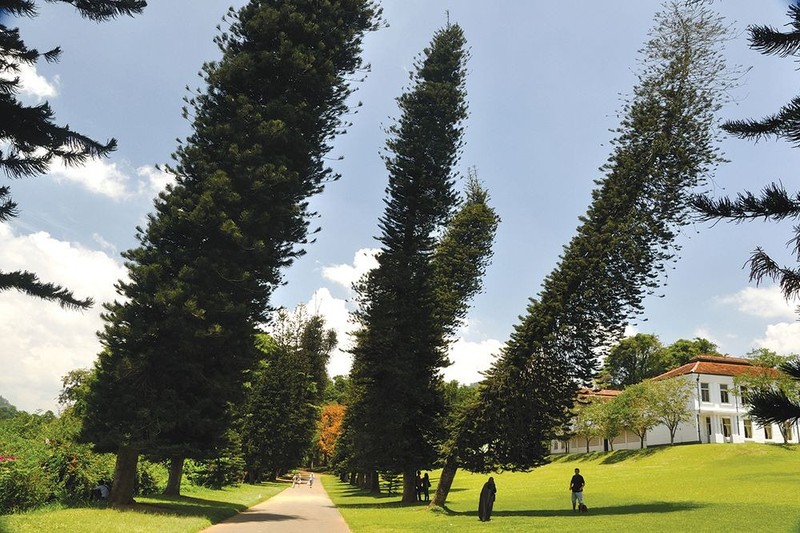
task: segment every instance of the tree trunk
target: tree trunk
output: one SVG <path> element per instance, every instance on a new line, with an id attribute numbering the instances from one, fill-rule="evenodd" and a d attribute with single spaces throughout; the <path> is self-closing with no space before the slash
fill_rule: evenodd
<path id="1" fill-rule="evenodd" d="M 412 469 L 403 471 L 403 490 L 402 503 L 408 504 L 417 502 L 417 496 L 415 478 L 416 470 Z"/>
<path id="2" fill-rule="evenodd" d="M 111 491 L 109 497 L 109 503 L 114 506 L 134 503 L 133 495 L 135 488 L 138 458 L 139 453 L 137 449 L 127 446 L 119 447 L 116 458 L 114 477 Z"/>
<path id="3" fill-rule="evenodd" d="M 370 474 L 370 490 L 372 494 L 380 494 L 380 482 L 379 475 L 377 471 L 372 471 Z"/>
<path id="4" fill-rule="evenodd" d="M 170 459 L 169 474 L 167 484 L 163 494 L 173 496 L 179 496 L 185 459 L 182 457 L 173 457 Z"/>
<path id="5" fill-rule="evenodd" d="M 429 506 L 435 506 L 444 507 L 458 467 L 458 460 L 452 455 L 447 457 L 445 464 L 441 473 L 439 482 L 435 492 L 434 497 Z"/>

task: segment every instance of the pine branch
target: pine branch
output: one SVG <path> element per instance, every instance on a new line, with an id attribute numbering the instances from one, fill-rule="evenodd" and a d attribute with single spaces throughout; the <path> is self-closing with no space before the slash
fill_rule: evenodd
<path id="1" fill-rule="evenodd" d="M 80 300 L 74 297 L 73 293 L 62 287 L 51 283 L 42 283 L 35 274 L 25 271 L 17 271 L 15 272 L 0 272 L 0 292 L 12 289 L 17 290 L 26 294 L 49 301 L 57 301 L 62 308 L 84 310 L 90 308 L 94 302 L 91 298 Z"/>
<path id="2" fill-rule="evenodd" d="M 750 281 L 754 281 L 758 286 L 766 277 L 778 283 L 785 298 L 788 300 L 800 295 L 800 269 L 793 269 L 785 267 L 781 267 L 759 247 L 753 253 L 748 262 L 750 266 Z"/>
<path id="3" fill-rule="evenodd" d="M 748 396 L 748 400 L 750 404 L 749 413 L 752 418 L 761 425 L 776 424 L 781 424 L 786 422 L 795 421 L 800 419 L 800 405 L 788 397 L 783 391 L 771 389 L 751 391 Z"/>
<path id="4" fill-rule="evenodd" d="M 59 1 L 73 5 L 83 17 L 95 21 L 102 21 L 116 18 L 121 15 L 126 15 L 130 16 L 141 14 L 143 10 L 147 5 L 146 0 L 46 0 L 49 2 L 54 2 Z"/>
<path id="5" fill-rule="evenodd" d="M 759 120 L 752 120 L 748 119 L 742 120 L 728 121 L 721 126 L 723 130 L 740 138 L 756 141 L 763 140 L 771 136 L 778 138 L 784 138 L 796 146 L 800 146 L 800 96 L 796 96 L 792 101 L 781 108 L 778 113 Z"/>
<path id="6" fill-rule="evenodd" d="M 752 192 L 746 191 L 738 193 L 735 200 L 726 197 L 715 200 L 705 195 L 694 195 L 690 201 L 692 206 L 700 215 L 700 220 L 727 219 L 737 222 L 760 218 L 778 221 L 788 218 L 800 218 L 800 192 L 790 196 L 782 184 L 771 183 L 763 188 L 760 196 L 756 196 Z"/>
<path id="7" fill-rule="evenodd" d="M 792 19 L 790 26 L 794 28 L 793 31 L 784 33 L 769 26 L 753 26 L 749 28 L 750 34 L 750 47 L 764 54 L 777 55 L 784 57 L 791 55 L 797 55 L 800 50 L 800 7 L 795 4 L 789 6 L 788 16 Z"/>
<path id="8" fill-rule="evenodd" d="M 8 220 L 18 215 L 17 204 L 10 200 L 10 198 L 6 199 L 10 192 L 9 186 L 2 186 L 0 189 L 0 222 Z"/>
<path id="9" fill-rule="evenodd" d="M 796 360 L 785 362 L 780 366 L 780 370 L 789 375 L 792 379 L 800 381 L 800 359 L 794 359 Z"/>

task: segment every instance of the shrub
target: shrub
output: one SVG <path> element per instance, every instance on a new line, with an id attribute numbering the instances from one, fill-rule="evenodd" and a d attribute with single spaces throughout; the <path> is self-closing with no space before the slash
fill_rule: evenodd
<path id="1" fill-rule="evenodd" d="M 238 485 L 241 481 L 244 475 L 245 465 L 243 459 L 239 456 L 230 456 L 226 455 L 219 458 L 201 461 L 187 461 L 187 477 L 192 484 L 205 487 L 217 489 L 230 485 Z"/>
<path id="2" fill-rule="evenodd" d="M 4 455 L 4 460 L 0 462 L 0 514 L 6 514 L 25 510 L 40 506 L 47 502 L 52 496 L 50 484 L 45 472 L 41 469 L 35 460 L 16 457 L 9 458 Z"/>

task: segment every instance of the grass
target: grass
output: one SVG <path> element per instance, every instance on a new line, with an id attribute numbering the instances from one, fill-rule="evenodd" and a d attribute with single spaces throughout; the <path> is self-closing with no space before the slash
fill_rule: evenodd
<path id="1" fill-rule="evenodd" d="M 480 523 L 477 518 L 477 505 L 480 488 L 489 476 L 458 471 L 445 509 L 430 510 L 424 505 L 401 506 L 398 496 L 373 496 L 330 477 L 325 487 L 354 533 L 418 531 L 499 532 L 540 531 L 578 532 L 597 531 L 694 531 L 749 531 L 800 532 L 800 497 L 798 491 L 800 476 L 800 447 L 756 444 L 704 444 L 602 453 L 576 454 L 554 458 L 552 463 L 529 473 L 494 474 L 498 492 L 491 523 Z M 572 511 L 568 484 L 576 466 L 586 478 L 585 500 L 590 513 L 578 516 Z M 439 473 L 434 471 L 431 478 L 435 489 Z"/>
<path id="2" fill-rule="evenodd" d="M 77 533 L 194 533 L 221 521 L 282 491 L 288 485 L 281 483 L 264 483 L 257 485 L 244 485 L 215 490 L 191 486 L 184 486 L 180 497 L 137 497 L 137 503 L 124 509 L 113 509 L 100 506 L 69 507 L 55 506 L 21 514 L 0 516 L 0 530 L 4 533 L 39 533 L 62 532 Z"/>

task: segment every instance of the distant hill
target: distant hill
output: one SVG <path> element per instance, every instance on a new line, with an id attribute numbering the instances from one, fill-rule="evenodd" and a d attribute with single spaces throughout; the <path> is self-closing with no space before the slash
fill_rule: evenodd
<path id="1" fill-rule="evenodd" d="M 17 412 L 17 408 L 8 401 L 4 397 L 0 396 L 0 419 L 10 418 Z"/>

